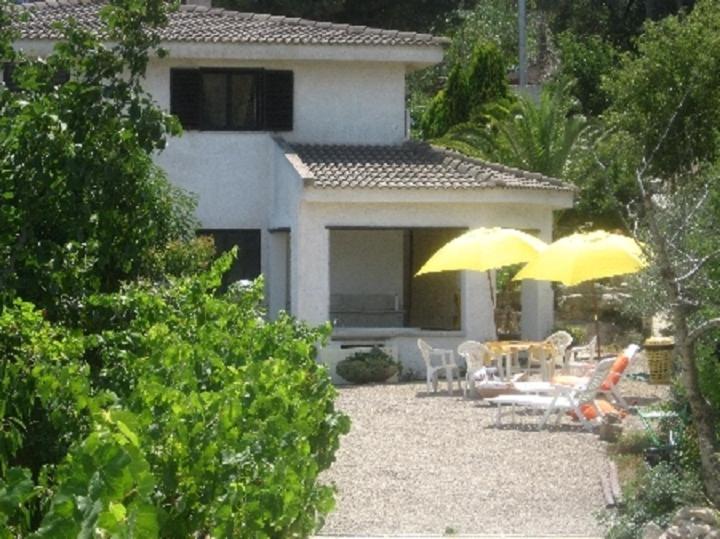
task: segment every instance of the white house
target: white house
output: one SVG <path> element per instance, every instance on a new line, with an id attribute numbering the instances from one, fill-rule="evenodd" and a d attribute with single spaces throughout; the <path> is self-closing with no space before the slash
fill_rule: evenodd
<path id="1" fill-rule="evenodd" d="M 446 40 L 434 36 L 182 5 L 162 34 L 169 57 L 151 61 L 146 84 L 158 103 L 179 115 L 186 132 L 157 157 L 173 182 L 199 195 L 198 213 L 204 230 L 214 234 L 220 247 L 239 243 L 243 255 L 234 277 L 266 276 L 268 308 L 272 314 L 284 309 L 311 323 L 335 322 L 335 330 L 326 358 L 341 346 L 379 343 L 395 347 L 408 367 L 422 371 L 415 341 L 420 336 L 439 346 L 454 347 L 464 339 L 488 339 L 495 333 L 486 275 L 467 272 L 412 277 L 437 247 L 467 229 L 483 226 L 505 226 L 531 231 L 546 241 L 551 239 L 554 210 L 572 206 L 574 189 L 552 178 L 477 161 L 408 140 L 405 101 L 406 74 L 441 61 Z M 18 47 L 42 55 L 60 36 L 51 25 L 56 20 L 72 17 L 91 28 L 98 27 L 97 12 L 101 3 L 91 0 L 61 0 L 25 4 L 31 17 L 23 24 Z M 549 285 L 527 282 L 522 291 L 522 334 L 529 338 L 544 338 L 552 326 L 552 293 Z"/>

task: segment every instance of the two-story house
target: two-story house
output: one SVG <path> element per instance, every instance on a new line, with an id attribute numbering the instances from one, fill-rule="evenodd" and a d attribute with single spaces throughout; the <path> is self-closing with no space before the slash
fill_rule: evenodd
<path id="1" fill-rule="evenodd" d="M 151 61 L 146 85 L 159 104 L 178 115 L 186 131 L 156 158 L 173 182 L 198 195 L 198 216 L 205 231 L 214 235 L 219 246 L 240 245 L 242 257 L 232 275 L 238 278 L 265 277 L 270 314 L 284 309 L 315 325 L 330 320 L 335 324 L 332 346 L 378 343 L 393 345 L 407 366 L 422 371 L 415 343 L 419 335 L 440 346 L 453 347 L 464 339 L 488 339 L 495 333 L 487 275 L 468 272 L 413 276 L 436 248 L 468 228 L 499 225 L 531 231 L 546 241 L 551 239 L 554 210 L 572 206 L 574 190 L 557 180 L 475 160 L 408 140 L 405 79 L 408 73 L 441 62 L 446 40 L 427 35 L 229 11 L 190 4 L 173 13 L 161 36 L 169 56 Z M 18 47 L 44 55 L 60 37 L 52 22 L 71 17 L 89 28 L 100 28 L 97 14 L 101 3 L 94 0 L 61 0 L 24 4 L 30 16 L 23 24 Z M 543 338 L 552 327 L 552 291 L 547 283 L 525 282 L 522 293 L 522 330 L 524 337 Z"/>

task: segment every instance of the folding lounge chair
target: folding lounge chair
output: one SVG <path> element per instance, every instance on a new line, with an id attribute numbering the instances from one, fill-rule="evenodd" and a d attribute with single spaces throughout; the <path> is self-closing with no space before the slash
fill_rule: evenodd
<path id="1" fill-rule="evenodd" d="M 457 376 L 458 389 L 462 390 L 459 373 L 459 368 L 455 362 L 453 350 L 434 348 L 432 347 L 422 339 L 418 339 L 417 344 L 426 367 L 426 380 L 428 392 L 432 391 L 436 392 L 438 384 L 438 376 L 440 372 L 444 371 L 447 379 L 449 395 L 453 393 L 453 379 Z M 441 365 L 433 365 L 432 360 L 433 355 L 440 357 Z"/>
<path id="2" fill-rule="evenodd" d="M 528 394 L 502 395 L 485 401 L 497 405 L 497 415 L 496 422 L 498 426 L 502 424 L 503 408 L 510 408 L 510 412 L 514 416 L 516 406 L 545 411 L 539 425 L 540 429 L 544 428 L 553 412 L 557 414 L 557 423 L 560 419 L 560 412 L 573 411 L 585 429 L 592 431 L 593 426 L 583 412 L 582 406 L 588 404 L 595 409 L 596 417 L 602 417 L 602 411 L 596 406 L 594 402 L 598 389 L 610 371 L 612 365 L 615 360 L 611 358 L 599 363 L 590 379 L 586 382 L 573 387 L 559 385 L 555 386 L 552 394 Z"/>
<path id="3" fill-rule="evenodd" d="M 630 366 L 637 356 L 640 346 L 632 344 L 628 346 L 622 353 L 612 360 L 610 371 L 597 389 L 597 393 L 611 398 L 623 409 L 627 410 L 629 405 L 620 392 L 619 386 Z M 556 385 L 574 386 L 589 382 L 590 376 L 560 376 L 555 378 L 553 383 L 549 382 L 518 382 L 514 384 L 514 388 L 522 393 L 533 393 L 546 394 L 553 393 Z M 592 376 L 592 370 L 588 373 Z"/>

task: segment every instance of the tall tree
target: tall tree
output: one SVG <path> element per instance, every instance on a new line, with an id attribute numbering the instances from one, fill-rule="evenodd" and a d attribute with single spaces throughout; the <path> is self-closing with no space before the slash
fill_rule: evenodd
<path id="1" fill-rule="evenodd" d="M 696 0 L 538 0 L 541 9 L 551 14 L 551 29 L 557 34 L 568 31 L 580 36 L 598 36 L 621 50 L 629 50 L 633 48 L 633 41 L 641 34 L 645 20 L 658 20 L 685 10 L 691 10 Z"/>
<path id="2" fill-rule="evenodd" d="M 115 2 L 102 9 L 112 47 L 105 46 L 96 37 L 69 23 L 65 28 L 68 41 L 57 44 L 52 53 L 41 61 L 12 50 L 13 20 L 23 13 L 5 0 L 0 5 L 5 24 L 0 24 L 0 64 L 13 64 L 10 87 L 0 86 L 0 191 L 3 201 L 0 207 L 0 300 L 20 296 L 54 312 L 73 309 L 91 292 L 116 290 L 120 282 L 138 275 L 153 250 L 191 231 L 193 203 L 169 184 L 161 170 L 153 164 L 153 153 L 164 148 L 166 136 L 180 132 L 177 122 L 157 106 L 141 85 L 151 50 L 156 50 L 160 41 L 152 29 L 166 20 L 166 2 Z"/>
<path id="3" fill-rule="evenodd" d="M 575 105 L 562 87 L 549 87 L 542 94 L 538 103 L 531 97 L 521 95 L 508 106 L 500 102 L 492 104 L 484 110 L 487 117 L 487 124 L 472 122 L 458 126 L 439 142 L 443 144 L 488 160 L 560 178 L 565 177 L 567 168 L 584 135 L 589 135 L 590 127 L 585 117 L 574 112 Z"/>
<path id="4" fill-rule="evenodd" d="M 669 17 L 662 21 L 648 24 L 645 32 L 637 42 L 637 53 L 627 53 L 622 57 L 620 69 L 607 78 L 606 86 L 612 101 L 608 114 L 609 128 L 631 134 L 637 140 L 641 158 L 643 148 L 657 148 L 649 172 L 668 178 L 685 171 L 699 161 L 711 161 L 718 157 L 718 127 L 720 123 L 720 41 L 716 35 L 720 22 L 720 3 L 715 0 L 700 2 L 691 14 L 685 17 Z M 672 128 L 668 128 L 672 118 Z"/>
<path id="5" fill-rule="evenodd" d="M 719 159 L 718 132 L 720 106 L 720 44 L 716 31 L 720 24 L 720 3 L 716 0 L 700 0 L 690 16 L 671 17 L 649 25 L 637 44 L 638 55 L 625 55 L 621 68 L 607 84 L 613 101 L 609 116 L 610 127 L 617 133 L 624 134 L 623 145 L 617 147 L 616 158 L 634 165 L 634 173 L 626 180 L 635 183 L 634 217 L 647 244 L 656 283 L 652 294 L 659 302 L 654 306 L 671 314 L 678 358 L 682 369 L 681 380 L 690 406 L 698 440 L 703 479 L 708 497 L 720 506 L 720 444 L 716 412 L 703 392 L 698 363 L 698 343 L 720 328 L 720 296 L 712 274 L 720 264 L 720 242 L 717 238 L 718 176 L 716 167 L 706 174 L 707 164 Z"/>
<path id="6" fill-rule="evenodd" d="M 476 43 L 468 63 L 456 63 L 451 70 L 444 88 L 435 95 L 421 119 L 421 131 L 425 138 L 436 138 L 442 136 L 451 128 L 469 121 L 483 121 L 482 109 L 489 104 L 506 98 L 509 92 L 505 68 L 501 52 L 494 43 L 481 41 Z"/>
<path id="7" fill-rule="evenodd" d="M 446 16 L 463 3 L 463 0 L 399 0 L 395 1 L 381 0 L 322 0 L 311 2 L 303 0 L 214 0 L 213 5 L 241 11 L 268 13 L 279 15 L 293 16 L 351 24 L 411 31 L 429 31 L 443 24 Z"/>

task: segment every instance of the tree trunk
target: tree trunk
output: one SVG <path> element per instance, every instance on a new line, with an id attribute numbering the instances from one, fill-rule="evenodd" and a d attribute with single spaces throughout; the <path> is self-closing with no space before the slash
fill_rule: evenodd
<path id="1" fill-rule="evenodd" d="M 689 342 L 688 317 L 677 276 L 670 258 L 670 247 L 655 218 L 656 209 L 650 194 L 645 194 L 643 200 L 646 218 L 653 243 L 656 249 L 657 260 L 663 285 L 670 299 L 675 335 L 675 347 L 683 368 L 682 379 L 697 431 L 703 480 L 707 495 L 716 506 L 720 507 L 720 457 L 716 432 L 716 420 L 712 408 L 703 397 L 700 389 L 698 369 L 695 361 L 693 344 Z"/>

